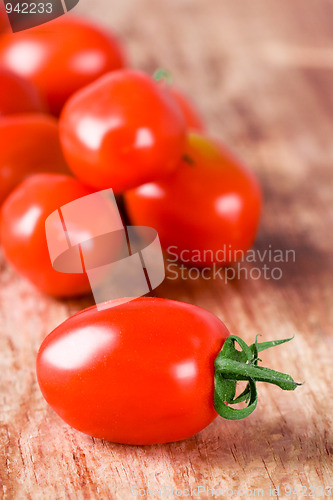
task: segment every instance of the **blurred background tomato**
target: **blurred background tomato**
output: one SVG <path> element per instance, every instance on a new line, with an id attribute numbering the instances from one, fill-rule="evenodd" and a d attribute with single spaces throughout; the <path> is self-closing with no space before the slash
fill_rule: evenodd
<path id="1" fill-rule="evenodd" d="M 59 140 L 58 125 L 56 119 L 49 115 L 38 113 L 32 114 L 16 114 L 0 119 L 0 206 L 12 190 L 23 180 L 28 176 L 34 173 L 45 172 L 53 172 L 64 173 L 68 172 L 68 168 L 62 153 Z"/>
<path id="2" fill-rule="evenodd" d="M 53 114 L 58 115 L 68 97 L 78 90 L 105 73 L 123 67 L 125 63 L 123 51 L 115 36 L 111 33 L 85 19 L 80 19 L 69 16 L 65 16 L 44 25 L 17 33 L 3 36 L 0 42 L 0 65 L 6 67 L 35 84 Z"/>

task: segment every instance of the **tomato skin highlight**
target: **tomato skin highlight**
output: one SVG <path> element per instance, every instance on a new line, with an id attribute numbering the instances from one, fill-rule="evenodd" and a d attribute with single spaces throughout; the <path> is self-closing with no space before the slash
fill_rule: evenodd
<path id="1" fill-rule="evenodd" d="M 21 114 L 13 115 L 0 119 L 0 206 L 13 189 L 28 176 L 40 172 L 69 173 L 68 168 L 61 149 L 58 130 L 58 123 L 52 116 L 38 113 L 31 114 Z"/>
<path id="2" fill-rule="evenodd" d="M 144 185 L 125 193 L 125 202 L 132 224 L 150 226 L 157 230 L 162 246 L 166 251 L 173 246 L 172 252 L 178 256 L 179 261 L 198 267 L 210 266 L 214 263 L 224 265 L 234 261 L 233 257 L 236 251 L 246 251 L 251 247 L 256 235 L 261 211 L 262 199 L 260 186 L 254 174 L 237 160 L 218 141 L 190 132 L 184 158 L 178 169 L 167 177 L 155 182 Z M 225 249 L 224 255 L 220 252 Z"/>
<path id="3" fill-rule="evenodd" d="M 1 242 L 4 255 L 6 259 L 18 273 L 30 281 L 42 292 L 59 297 L 69 297 L 83 294 L 90 291 L 89 281 L 85 274 L 66 274 L 55 271 L 52 266 L 48 250 L 45 231 L 45 221 L 48 216 L 63 205 L 81 197 L 91 194 L 92 190 L 70 176 L 57 174 L 36 174 L 29 177 L 16 187 L 2 205 L 1 216 Z M 78 232 L 83 228 L 77 228 Z"/>
<path id="4" fill-rule="evenodd" d="M 67 103 L 60 118 L 60 135 L 64 153 L 70 168 L 77 177 L 87 184 L 99 189 L 111 188 L 118 193 L 163 176 L 171 172 L 178 166 L 185 144 L 185 119 L 179 107 L 168 90 L 163 88 L 147 75 L 141 72 L 132 70 L 121 70 L 106 75 L 73 96 Z"/>
<path id="5" fill-rule="evenodd" d="M 20 113 L 27 113 L 42 112 L 45 110 L 36 87 L 30 82 L 17 74 L 4 67 L 0 67 L 0 118 L 9 115 Z"/>
<path id="6" fill-rule="evenodd" d="M 2 36 L 0 43 L 0 65 L 10 69 L 36 85 L 52 113 L 58 116 L 65 102 L 74 92 L 87 85 L 107 72 L 122 68 L 125 64 L 123 53 L 119 43 L 114 36 L 87 20 L 66 15 L 43 25 L 17 33 Z"/>
<path id="7" fill-rule="evenodd" d="M 81 311 L 56 328 L 44 341 L 40 348 L 37 359 L 37 377 L 42 392 L 46 400 L 58 414 L 70 425 L 80 431 L 95 437 L 118 443 L 142 445 L 169 442 L 185 439 L 202 430 L 214 420 L 217 415 L 214 408 L 214 361 L 229 333 L 223 323 L 213 314 L 196 306 L 166 299 L 144 297 L 125 303 L 120 299 L 113 302 L 113 307 L 99 311 L 94 307 Z"/>

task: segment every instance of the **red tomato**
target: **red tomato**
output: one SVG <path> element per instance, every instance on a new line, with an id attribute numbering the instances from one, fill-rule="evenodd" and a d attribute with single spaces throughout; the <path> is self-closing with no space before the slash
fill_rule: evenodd
<path id="1" fill-rule="evenodd" d="M 124 59 L 119 44 L 114 36 L 104 31 L 87 20 L 77 19 L 67 15 L 61 18 L 41 26 L 20 32 L 14 35 L 10 34 L 3 36 L 0 42 L 0 64 L 9 68 L 32 82 L 37 86 L 53 114 L 58 115 L 69 96 L 79 89 L 87 85 L 106 72 L 123 67 Z"/>
<path id="2" fill-rule="evenodd" d="M 219 143 L 205 137 L 190 133 L 184 160 L 176 171 L 160 181 L 143 185 L 125 194 L 126 205 L 132 222 L 136 225 L 145 225 L 155 228 L 159 235 L 163 248 L 176 255 L 180 261 L 198 266 L 210 265 L 215 262 L 226 264 L 234 260 L 235 251 L 250 249 L 256 234 L 261 208 L 261 192 L 259 184 L 254 174 L 237 160 Z"/>
<path id="3" fill-rule="evenodd" d="M 240 338 L 230 334 L 224 324 L 214 314 L 195 306 L 170 300 L 144 297 L 127 302 L 131 299 L 117 299 L 108 303 L 109 308 L 99 310 L 94 306 L 76 314 L 55 329 L 43 342 L 37 357 L 37 378 L 45 399 L 66 422 L 80 431 L 95 437 L 126 444 L 149 444 L 169 442 L 185 439 L 200 431 L 212 422 L 218 413 L 225 418 L 235 420 L 245 418 L 255 410 L 257 403 L 256 381 L 272 383 L 284 390 L 293 390 L 299 385 L 290 376 L 258 365 L 258 354 L 268 348 L 285 343 L 292 339 L 285 339 L 248 345 Z M 237 384 L 238 380 L 247 380 L 248 384 L 244 392 L 237 397 Z M 246 408 L 237 409 L 230 406 L 249 399 Z"/>
<path id="4" fill-rule="evenodd" d="M 10 27 L 5 7 L 1 1 L 0 4 L 0 34 L 7 32 L 10 30 Z"/>
<path id="5" fill-rule="evenodd" d="M 84 182 L 97 188 L 111 188 L 116 192 L 121 192 L 169 173 L 178 166 L 183 151 L 185 140 L 185 121 L 180 109 L 168 91 L 156 83 L 153 79 L 141 72 L 129 70 L 121 70 L 104 76 L 72 97 L 66 105 L 60 119 L 60 133 L 63 149 L 70 168 L 76 176 Z"/>
<path id="6" fill-rule="evenodd" d="M 216 316 L 196 306 L 164 299 L 141 298 L 124 304 L 121 299 L 113 303 L 114 307 L 99 311 L 94 307 L 84 310 L 70 318 L 52 332 L 43 342 L 37 358 L 37 373 L 39 385 L 46 400 L 65 421 L 75 428 L 87 434 L 119 443 L 138 444 L 162 443 L 184 439 L 200 431 L 213 421 L 217 415 L 214 406 L 214 361 L 228 333 L 227 328 Z"/>
<path id="7" fill-rule="evenodd" d="M 64 173 L 68 171 L 60 146 L 57 121 L 51 115 L 37 114 L 31 114 L 15 115 L 9 116 L 0 120 L 0 206 L 11 191 L 25 178 L 29 175 L 40 172 L 53 172 Z"/>
<path id="8" fill-rule="evenodd" d="M 201 117 L 199 113 L 192 103 L 180 90 L 173 86 L 168 88 L 177 102 L 183 113 L 186 121 L 187 128 L 191 130 L 199 131 L 200 132 L 204 131 L 205 127 Z"/>
<path id="9" fill-rule="evenodd" d="M 17 272 L 29 280 L 41 291 L 52 295 L 64 297 L 82 294 L 91 290 L 86 274 L 65 274 L 55 271 L 52 267 L 47 245 L 45 229 L 45 221 L 48 216 L 63 205 L 81 197 L 91 194 L 91 190 L 76 180 L 66 175 L 48 174 L 37 174 L 27 178 L 11 193 L 2 206 L 1 231 L 1 239 L 4 255 Z M 87 228 L 78 227 L 74 229 L 79 232 Z M 55 229 L 55 239 L 57 239 L 57 229 Z"/>
<path id="10" fill-rule="evenodd" d="M 21 113 L 42 112 L 43 108 L 41 101 L 36 88 L 29 82 L 6 68 L 0 67 L 0 117 L 13 114 Z"/>

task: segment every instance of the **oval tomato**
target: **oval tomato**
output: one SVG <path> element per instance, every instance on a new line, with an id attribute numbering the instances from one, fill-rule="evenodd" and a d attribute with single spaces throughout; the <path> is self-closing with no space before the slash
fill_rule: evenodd
<path id="1" fill-rule="evenodd" d="M 65 421 L 75 428 L 87 434 L 119 443 L 138 444 L 159 443 L 184 439 L 200 431 L 216 418 L 217 414 L 214 408 L 214 361 L 229 331 L 216 316 L 196 306 L 164 299 L 140 298 L 124 304 L 122 300 L 114 301 L 113 307 L 99 311 L 94 306 L 73 316 L 53 331 L 43 342 L 37 358 L 37 373 L 39 385 L 46 400 Z"/>
<path id="2" fill-rule="evenodd" d="M 196 306 L 165 299 L 143 297 L 136 299 L 118 299 L 103 304 L 103 308 L 99 310 L 94 306 L 76 314 L 55 329 L 43 342 L 37 357 L 37 378 L 45 399 L 60 416 L 73 427 L 92 436 L 123 444 L 149 444 L 169 442 L 187 438 L 200 431 L 213 421 L 218 413 L 225 418 L 234 420 L 245 418 L 253 412 L 257 404 L 256 381 L 272 383 L 285 390 L 294 390 L 298 385 L 290 376 L 258 365 L 258 353 L 264 350 L 291 340 L 287 339 L 248 345 L 240 338 L 230 334 L 224 324 L 213 314 Z M 245 391 L 236 398 L 236 386 L 239 379 L 248 381 Z M 248 400 L 248 406 L 240 409 L 229 406 Z M 241 349 L 236 350 L 235 342 Z"/>
<path id="3" fill-rule="evenodd" d="M 162 176 L 176 168 L 182 155 L 185 139 L 185 121 L 180 109 L 168 91 L 157 84 L 153 79 L 141 72 L 130 70 L 121 70 L 104 76 L 72 97 L 66 105 L 60 119 L 60 135 L 64 152 L 70 168 L 76 176 L 84 182 L 97 188 L 111 188 L 117 193 Z"/>
<path id="4" fill-rule="evenodd" d="M 182 111 L 184 115 L 186 123 L 188 129 L 200 132 L 204 131 L 205 127 L 202 119 L 199 113 L 192 102 L 177 88 L 173 86 L 170 86 L 169 89 Z"/>
<path id="5" fill-rule="evenodd" d="M 0 64 L 10 69 L 35 84 L 44 98 L 52 113 L 58 115 L 69 96 L 79 89 L 87 85 L 106 72 L 121 68 L 124 64 L 124 59 L 119 44 L 114 36 L 86 20 L 65 16 L 44 25 L 17 33 L 15 35 L 9 34 L 2 37 L 0 43 Z"/>
<path id="6" fill-rule="evenodd" d="M 13 115 L 0 119 L 0 206 L 12 190 L 25 178 L 33 173 L 44 172 L 51 172 L 66 173 L 68 170 L 60 145 L 57 121 L 52 117 L 48 115 L 35 113 L 36 114 Z"/>
<path id="7" fill-rule="evenodd" d="M 33 84 L 16 74 L 6 68 L 0 67 L 0 117 L 20 113 L 42 112 L 44 110 L 37 90 Z"/>
<path id="8" fill-rule="evenodd" d="M 17 272 L 29 280 L 41 291 L 56 296 L 67 297 L 88 292 L 90 288 L 87 276 L 83 274 L 77 274 L 71 273 L 65 274 L 55 271 L 52 266 L 46 239 L 45 222 L 48 216 L 63 205 L 81 197 L 89 195 L 92 191 L 78 181 L 66 175 L 48 174 L 36 174 L 26 179 L 11 193 L 2 206 L 1 229 L 1 240 L 3 252 L 5 257 Z M 73 228 L 78 232 L 86 230 L 85 226 Z M 57 238 L 57 228 L 53 237 Z"/>
<path id="9" fill-rule="evenodd" d="M 253 243 L 258 226 L 261 207 L 261 190 L 255 175 L 237 160 L 218 142 L 196 134 L 190 134 L 184 158 L 178 169 L 167 177 L 155 182 L 146 184 L 126 193 L 125 198 L 127 209 L 133 224 L 150 226 L 157 230 L 163 248 L 174 255 L 181 261 L 198 266 L 210 265 L 214 263 L 227 264 L 234 261 L 240 252 L 248 250 Z"/>

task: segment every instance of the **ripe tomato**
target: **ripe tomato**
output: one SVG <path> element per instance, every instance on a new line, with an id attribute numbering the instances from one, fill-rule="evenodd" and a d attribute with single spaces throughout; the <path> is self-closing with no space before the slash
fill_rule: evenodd
<path id="1" fill-rule="evenodd" d="M 13 114 L 20 113 L 43 112 L 43 106 L 37 90 L 33 84 L 16 74 L 6 68 L 0 67 L 0 117 Z"/>
<path id="2" fill-rule="evenodd" d="M 0 206 L 11 191 L 25 178 L 29 175 L 40 172 L 51 172 L 66 173 L 68 169 L 62 153 L 59 140 L 58 127 L 57 121 L 49 115 L 35 113 L 31 114 L 13 115 L 0 119 Z"/>
<path id="3" fill-rule="evenodd" d="M 76 314 L 57 328 L 44 340 L 37 357 L 37 373 L 39 385 L 46 400 L 65 421 L 75 428 L 90 435 L 119 443 L 138 444 L 147 444 L 184 439 L 200 431 L 216 418 L 217 414 L 214 408 L 214 360 L 228 334 L 228 330 L 216 316 L 198 307 L 165 299 L 142 298 L 123 304 L 121 299 L 113 303 L 118 306 L 99 311 L 93 307 Z"/>
<path id="4" fill-rule="evenodd" d="M 1 241 L 5 257 L 18 273 L 31 281 L 40 291 L 56 296 L 63 297 L 77 295 L 88 292 L 90 288 L 86 274 L 65 274 L 55 271 L 52 267 L 47 245 L 45 230 L 45 220 L 50 214 L 63 205 L 76 199 L 93 193 L 90 189 L 69 176 L 56 174 L 37 174 L 27 178 L 11 193 L 2 206 L 1 229 Z M 87 229 L 83 227 L 73 228 L 78 232 Z M 57 239 L 57 229 L 55 228 L 55 239 Z"/>
<path id="5" fill-rule="evenodd" d="M 106 72 L 123 67 L 124 59 L 119 44 L 114 36 L 104 31 L 87 20 L 77 19 L 69 16 L 65 16 L 44 25 L 17 33 L 3 36 L 0 42 L 0 64 L 10 69 L 34 83 L 40 91 L 53 114 L 58 115 L 69 96 L 79 89 L 87 85 Z"/>
<path id="6" fill-rule="evenodd" d="M 170 86 L 169 89 L 182 111 L 184 115 L 186 123 L 188 129 L 200 132 L 204 131 L 205 127 L 202 119 L 199 113 L 190 100 L 177 88 L 173 86 Z"/>
<path id="7" fill-rule="evenodd" d="M 170 300 L 144 297 L 135 300 L 119 299 L 109 302 L 107 309 L 99 310 L 94 306 L 76 314 L 55 329 L 43 342 L 37 357 L 37 378 L 45 399 L 60 416 L 73 427 L 92 436 L 124 444 L 152 444 L 182 440 L 200 431 L 212 422 L 218 414 L 232 420 L 244 418 L 253 412 L 257 404 L 256 380 L 272 383 L 285 390 L 294 390 L 298 384 L 289 376 L 258 365 L 258 353 L 266 349 L 284 343 L 292 339 L 287 339 L 253 344 L 249 346 L 240 338 L 230 334 L 224 324 L 213 314 L 196 306 Z M 247 380 L 248 384 L 244 392 L 236 398 L 237 380 Z M 246 408 L 238 409 L 229 406 L 250 399 Z M 235 342 L 239 344 L 241 350 L 236 349 Z"/>
<path id="8" fill-rule="evenodd" d="M 66 105 L 60 119 L 60 136 L 65 156 L 72 171 L 82 181 L 97 188 L 111 188 L 116 192 L 121 192 L 169 173 L 178 166 L 183 151 L 185 140 L 185 120 L 178 105 L 167 90 L 156 83 L 153 79 L 141 72 L 130 70 L 121 70 L 106 75 L 73 96 Z"/>
<path id="9" fill-rule="evenodd" d="M 125 194 L 126 205 L 132 222 L 136 225 L 147 225 L 157 230 L 163 248 L 177 255 L 178 260 L 198 266 L 210 265 L 216 262 L 226 264 L 233 260 L 236 251 L 250 249 L 256 234 L 261 208 L 261 192 L 259 184 L 254 174 L 237 160 L 219 143 L 205 137 L 190 133 L 184 159 L 178 169 L 167 177 L 155 182 L 143 185 Z"/>

